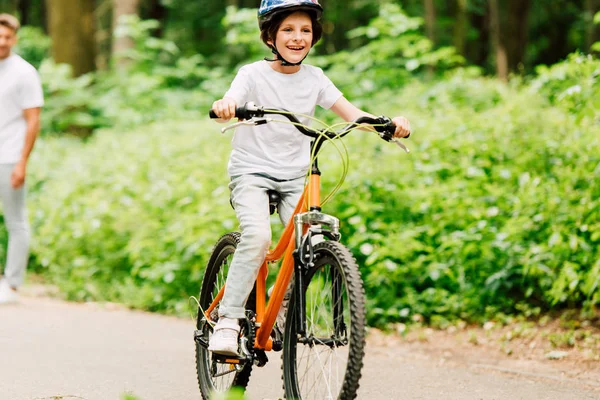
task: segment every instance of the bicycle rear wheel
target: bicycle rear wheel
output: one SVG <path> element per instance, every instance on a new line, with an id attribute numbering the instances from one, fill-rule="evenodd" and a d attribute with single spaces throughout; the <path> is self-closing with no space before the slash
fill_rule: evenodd
<path id="1" fill-rule="evenodd" d="M 202 332 L 202 339 L 207 342 L 212 334 L 212 329 L 203 317 L 203 310 L 207 310 L 219 291 L 225 284 L 231 260 L 240 239 L 240 235 L 237 231 L 223 235 L 218 241 L 214 248 L 206 268 L 199 298 L 200 307 L 198 313 L 196 329 Z M 234 386 L 245 389 L 248 383 L 252 367 L 251 363 L 240 365 L 217 363 L 210 352 L 196 340 L 196 365 L 199 388 L 204 399 L 209 399 L 214 392 L 225 392 Z M 213 320 L 215 320 L 219 311 L 215 309 L 211 314 Z"/>
<path id="2" fill-rule="evenodd" d="M 287 398 L 307 400 L 312 399 L 354 399 L 357 395 L 363 362 L 365 342 L 365 308 L 364 291 L 358 267 L 349 250 L 338 242 L 327 241 L 317 244 L 314 248 L 314 266 L 308 271 L 303 289 L 306 296 L 306 333 L 302 335 L 298 334 L 297 313 L 296 309 L 297 299 L 293 297 L 287 314 L 283 348 L 283 373 L 285 394 Z"/>

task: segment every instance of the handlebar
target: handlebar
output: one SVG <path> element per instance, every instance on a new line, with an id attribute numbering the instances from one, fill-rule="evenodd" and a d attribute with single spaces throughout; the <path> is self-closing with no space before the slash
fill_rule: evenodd
<path id="1" fill-rule="evenodd" d="M 276 114 L 286 117 L 302 133 L 307 136 L 314 138 L 318 138 L 324 136 L 330 139 L 342 137 L 358 126 L 364 124 L 372 125 L 382 139 L 388 142 L 394 142 L 408 152 L 409 150 L 394 137 L 396 127 L 390 118 L 383 116 L 375 117 L 375 118 L 363 116 L 351 122 L 339 131 L 333 132 L 327 129 L 317 130 L 304 126 L 294 114 L 284 109 L 259 107 L 249 101 L 242 106 L 236 108 L 235 116 L 241 120 L 246 120 L 231 125 L 222 129 L 222 132 L 236 127 L 240 125 L 258 125 L 270 122 L 272 118 L 264 118 L 265 115 L 272 115 Z M 209 112 L 209 116 L 214 119 L 219 118 L 212 109 Z"/>

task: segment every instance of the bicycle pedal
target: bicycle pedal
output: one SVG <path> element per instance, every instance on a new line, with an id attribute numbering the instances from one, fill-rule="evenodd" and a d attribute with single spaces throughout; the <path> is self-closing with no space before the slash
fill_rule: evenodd
<path id="1" fill-rule="evenodd" d="M 239 355 L 235 356 L 231 355 L 225 355 L 217 354 L 213 353 L 213 360 L 218 363 L 225 364 L 242 364 L 248 362 L 249 360 Z"/>
<path id="2" fill-rule="evenodd" d="M 254 359 L 255 364 L 259 367 L 263 367 L 268 362 L 268 358 L 264 350 L 256 350 L 255 353 L 255 361 Z"/>

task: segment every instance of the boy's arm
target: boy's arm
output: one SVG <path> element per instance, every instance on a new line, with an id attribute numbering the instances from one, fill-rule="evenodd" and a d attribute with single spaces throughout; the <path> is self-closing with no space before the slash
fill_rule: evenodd
<path id="1" fill-rule="evenodd" d="M 348 101 L 345 97 L 342 96 L 336 101 L 330 109 L 344 120 L 349 122 L 355 120 L 360 117 L 365 116 L 374 118 L 374 116 L 361 110 Z"/>
<path id="2" fill-rule="evenodd" d="M 346 121 L 350 122 L 360 117 L 365 116 L 374 118 L 374 116 L 361 110 L 348 101 L 345 97 L 341 96 L 334 104 L 331 108 L 331 110 Z M 392 121 L 396 126 L 396 130 L 393 137 L 402 138 L 410 136 L 410 123 L 405 117 L 399 116 L 392 119 Z M 373 131 L 373 128 L 370 127 L 360 128 L 369 131 Z"/>

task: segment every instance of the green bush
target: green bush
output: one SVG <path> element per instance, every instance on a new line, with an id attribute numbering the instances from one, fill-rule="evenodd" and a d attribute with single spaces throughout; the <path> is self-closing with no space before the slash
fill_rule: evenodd
<path id="1" fill-rule="evenodd" d="M 593 123 L 600 123 L 600 60 L 590 55 L 572 54 L 563 62 L 549 67 L 541 66 L 537 68 L 538 75 L 532 82 L 531 89 L 540 92 L 548 98 L 551 103 L 561 107 L 577 117 L 577 121 L 587 120 Z"/>
<path id="2" fill-rule="evenodd" d="M 457 318 L 476 321 L 501 313 L 533 314 L 559 307 L 592 307 L 600 303 L 600 222 L 600 126 L 598 122 L 598 59 L 577 54 L 557 65 L 538 69 L 539 75 L 530 82 L 513 81 L 509 86 L 482 76 L 477 68 L 455 68 L 461 61 L 451 49 L 432 50 L 430 42 L 416 31 L 422 21 L 407 17 L 398 6 L 384 4 L 381 15 L 368 26 L 351 34 L 374 39 L 357 51 L 315 59 L 355 103 L 376 114 L 408 116 L 416 133 L 408 143 L 414 150 L 408 155 L 364 132 L 356 132 L 346 140 L 351 156 L 351 170 L 341 191 L 323 210 L 341 218 L 344 240 L 361 264 L 368 300 L 368 319 L 373 326 L 408 320 L 417 314 L 436 324 Z M 246 47 L 252 30 L 248 15 L 229 10 L 226 23 L 242 22 L 235 54 L 220 68 L 209 68 L 210 62 L 199 57 L 181 58 L 172 43 L 150 38 L 151 22 L 130 21 L 124 28 L 137 39 L 131 55 L 134 61 L 123 74 L 97 74 L 71 79 L 68 68 L 45 61 L 40 69 L 52 99 L 44 113 L 48 131 L 91 130 L 109 126 L 86 142 L 65 138 L 40 140 L 30 168 L 31 213 L 35 236 L 32 265 L 60 287 L 70 300 L 113 300 L 143 309 L 187 313 L 189 296 L 197 294 L 208 255 L 216 238 L 238 226 L 228 202 L 226 167 L 230 139 L 218 135 L 218 125 L 198 120 L 213 100 L 223 94 L 233 75 L 225 66 L 259 50 Z M 334 187 L 342 171 L 337 155 L 329 147 L 321 158 L 326 191 Z M 439 78 L 426 83 L 415 78 L 424 75 Z M 187 118 L 193 121 L 145 124 Z"/>
<path id="3" fill-rule="evenodd" d="M 384 89 L 393 89 L 401 87 L 422 74 L 435 72 L 440 74 L 463 63 L 463 59 L 453 48 L 447 47 L 434 49 L 433 43 L 418 30 L 423 24 L 422 18 L 408 17 L 398 4 L 382 3 L 378 16 L 371 21 L 368 26 L 356 28 L 348 33 L 349 39 L 365 37 L 367 44 L 351 51 L 342 51 L 332 55 L 313 58 L 315 63 L 327 69 L 327 74 L 345 94 L 349 98 L 356 99 L 359 103 Z"/>
<path id="4" fill-rule="evenodd" d="M 418 313 L 428 320 L 483 319 L 500 312 L 530 314 L 557 307 L 597 305 L 600 301 L 599 280 L 600 202 L 600 127 L 582 127 L 566 111 L 549 106 L 546 99 L 522 87 L 510 88 L 492 79 L 478 77 L 468 70 L 458 70 L 432 86 L 417 82 L 406 87 L 405 96 L 371 98 L 372 108 L 387 115 L 404 114 L 411 119 L 415 133 L 408 143 L 414 152 L 408 155 L 364 132 L 356 132 L 346 140 L 351 156 L 351 170 L 341 191 L 323 210 L 341 218 L 344 241 L 357 256 L 365 281 L 369 306 L 369 322 L 376 325 L 406 320 Z M 220 234 L 236 228 L 237 222 L 228 202 L 226 167 L 229 138 L 218 136 L 218 125 L 208 122 L 157 124 L 130 132 L 102 131 L 87 144 L 61 139 L 44 141 L 34 169 L 32 206 L 36 243 L 33 250 L 40 269 L 73 300 L 95 299 L 119 301 L 140 308 L 181 313 L 187 311 L 188 297 L 197 293 L 210 249 Z M 326 193 L 333 188 L 342 170 L 336 153 L 328 146 L 321 159 Z"/>
<path id="5" fill-rule="evenodd" d="M 355 144 L 356 159 L 361 161 L 360 168 L 355 166 L 344 191 L 335 198 L 335 208 L 345 221 L 345 238 L 365 268 L 371 323 L 378 324 L 409 319 L 413 314 L 475 320 L 487 318 L 499 312 L 530 313 L 565 306 L 594 306 L 600 301 L 598 250 L 600 235 L 599 213 L 600 127 L 582 127 L 566 112 L 548 106 L 544 99 L 523 88 L 510 89 L 492 79 L 462 78 L 459 72 L 445 80 L 429 87 L 418 83 L 406 87 L 400 102 L 390 114 L 394 115 L 400 110 L 410 118 L 415 128 L 414 142 L 417 146 L 408 158 L 390 154 L 395 149 Z"/>
<path id="6" fill-rule="evenodd" d="M 188 295 L 197 294 L 206 258 L 218 235 L 236 227 L 235 217 L 229 205 L 224 153 L 229 140 L 219 137 L 214 125 L 209 132 L 206 125 L 165 123 L 123 134 L 119 132 L 101 132 L 85 144 L 67 138 L 42 141 L 37 157 L 40 161 L 33 163 L 31 170 L 33 185 L 31 196 L 32 222 L 36 239 L 32 248 L 39 269 L 63 290 L 68 299 L 79 300 L 99 299 L 119 301 L 141 309 L 181 311 L 187 310 Z"/>
<path id="7" fill-rule="evenodd" d="M 208 61 L 199 55 L 184 58 L 175 44 L 169 41 L 152 37 L 151 32 L 159 26 L 154 20 L 141 21 L 134 16 L 122 20 L 116 35 L 129 35 L 135 42 L 135 47 L 122 56 L 130 58 L 131 62 L 121 70 L 100 71 L 73 78 L 71 68 L 64 64 L 55 64 L 50 58 L 41 63 L 40 70 L 46 98 L 42 129 L 43 133 L 73 133 L 80 136 L 89 136 L 94 130 L 107 127 L 126 129 L 158 121 L 175 119 L 196 118 L 205 111 L 215 98 L 222 95 L 228 86 L 223 69 L 208 65 Z"/>
<path id="8" fill-rule="evenodd" d="M 50 56 L 51 40 L 48 36 L 44 34 L 41 28 L 39 28 L 28 26 L 23 26 L 18 33 L 18 41 L 14 51 L 26 60 L 36 68 L 39 68 L 43 60 Z"/>

